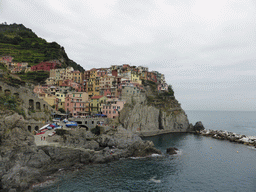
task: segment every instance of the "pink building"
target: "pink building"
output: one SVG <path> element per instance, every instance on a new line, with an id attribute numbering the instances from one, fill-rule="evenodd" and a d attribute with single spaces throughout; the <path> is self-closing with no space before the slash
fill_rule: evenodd
<path id="1" fill-rule="evenodd" d="M 157 88 L 158 88 L 158 91 L 168 91 L 168 84 L 164 83 L 166 84 L 159 84 Z"/>
<path id="2" fill-rule="evenodd" d="M 31 71 L 50 71 L 52 69 L 56 69 L 57 66 L 61 66 L 61 63 L 54 61 L 49 61 L 45 62 L 42 62 L 38 64 L 31 67 Z"/>
<path id="3" fill-rule="evenodd" d="M 118 92 L 116 87 L 107 87 L 109 88 L 104 88 L 100 89 L 100 95 L 103 95 L 107 97 L 108 98 L 117 98 L 118 96 L 117 92 Z"/>
<path id="4" fill-rule="evenodd" d="M 69 112 L 69 115 L 74 117 L 75 116 L 86 114 L 88 110 L 86 109 L 87 105 L 86 104 L 88 101 L 88 93 L 82 92 L 75 92 L 67 94 L 67 95 L 65 99 L 65 112 L 66 110 L 68 114 Z"/>
<path id="5" fill-rule="evenodd" d="M 102 103 L 100 107 L 102 112 L 102 114 L 106 115 L 108 118 L 112 118 L 113 119 L 119 116 L 119 112 L 123 109 L 125 102 L 126 101 L 117 100 L 119 99 L 116 98 L 112 99 L 108 99 L 105 104 Z"/>
<path id="6" fill-rule="evenodd" d="M 102 68 L 103 69 L 98 69 L 97 72 L 97 77 L 102 77 L 107 75 L 107 70 Z"/>
<path id="7" fill-rule="evenodd" d="M 13 58 L 14 57 L 8 56 L 3 56 L 2 59 L 3 62 L 8 63 L 12 62 Z"/>

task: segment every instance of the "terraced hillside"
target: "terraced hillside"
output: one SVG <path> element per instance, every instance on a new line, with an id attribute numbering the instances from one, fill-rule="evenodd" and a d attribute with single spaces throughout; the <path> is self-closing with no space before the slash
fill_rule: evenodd
<path id="1" fill-rule="evenodd" d="M 85 69 L 73 61 L 69 59 L 63 47 L 58 44 L 59 43 L 53 42 L 49 43 L 44 39 L 37 36 L 32 30 L 27 28 L 21 24 L 10 24 L 2 23 L 0 26 L 0 55 L 4 56 L 7 55 L 14 57 L 14 62 L 28 62 L 30 66 L 32 66 L 44 61 L 58 60 L 62 62 L 62 67 L 72 66 L 76 70 L 82 71 Z"/>

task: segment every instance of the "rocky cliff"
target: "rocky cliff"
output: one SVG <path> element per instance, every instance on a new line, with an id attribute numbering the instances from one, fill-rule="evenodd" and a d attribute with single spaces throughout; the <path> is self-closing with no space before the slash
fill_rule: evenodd
<path id="1" fill-rule="evenodd" d="M 173 132 L 188 132 L 192 131 L 192 130 L 187 117 L 185 113 L 181 108 L 171 109 L 168 111 L 164 111 L 160 109 L 153 106 L 150 106 L 146 104 L 141 104 L 137 103 L 132 106 L 127 104 L 120 114 L 119 121 L 126 129 L 137 133 L 142 136 L 149 136 L 166 133 Z"/>
<path id="2" fill-rule="evenodd" d="M 138 136 L 120 126 L 114 129 L 110 129 L 106 132 L 96 137 L 86 130 L 80 129 L 69 131 L 65 131 L 65 133 L 58 137 L 59 143 L 57 146 L 36 146 L 34 137 L 25 127 L 25 121 L 22 116 L 19 115 L 10 111 L 6 111 L 0 114 L 0 191 L 28 191 L 32 189 L 31 187 L 33 184 L 43 182 L 50 178 L 47 176 L 58 173 L 61 170 L 72 169 L 72 167 L 81 167 L 86 164 L 93 163 L 103 163 L 123 158 L 134 156 L 146 156 L 155 153 L 161 154 L 161 152 L 153 147 L 153 143 L 149 141 L 144 141 Z"/>
<path id="3" fill-rule="evenodd" d="M 174 96 L 168 96 L 162 95 L 152 91 L 153 88 L 149 86 L 145 86 L 144 97 L 139 97 L 144 99 L 138 100 L 131 98 L 131 102 L 127 102 L 121 112 L 120 111 L 119 121 L 126 129 L 137 133 L 141 136 L 150 136 L 155 135 L 172 132 L 188 132 L 192 131 L 193 127 L 189 122 L 187 116 Z"/>

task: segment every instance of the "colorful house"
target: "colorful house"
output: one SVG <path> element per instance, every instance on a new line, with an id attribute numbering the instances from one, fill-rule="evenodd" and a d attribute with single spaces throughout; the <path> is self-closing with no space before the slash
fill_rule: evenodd
<path id="1" fill-rule="evenodd" d="M 86 104 L 88 101 L 88 93 L 84 92 L 72 92 L 74 93 L 69 93 L 66 95 L 65 102 L 65 110 L 69 115 L 70 116 L 74 117 L 75 116 L 82 115 L 86 114 L 88 110 L 86 110 L 87 105 Z"/>
<path id="2" fill-rule="evenodd" d="M 31 67 L 31 71 L 51 71 L 49 70 L 54 69 L 58 66 L 61 66 L 61 63 L 54 61 L 50 61 L 46 62 L 42 62 L 38 64 Z"/>
<path id="3" fill-rule="evenodd" d="M 78 71 L 73 71 L 73 75 L 72 80 L 77 83 L 82 83 L 82 73 L 81 72 L 77 70 Z"/>
<path id="4" fill-rule="evenodd" d="M 122 101 L 117 99 L 109 99 L 105 102 L 107 103 L 101 103 L 100 108 L 101 112 L 109 118 L 112 118 L 113 119 L 119 116 L 119 112 L 123 109 L 125 102 L 126 101 Z"/>
<path id="5" fill-rule="evenodd" d="M 90 108 L 90 112 L 93 114 L 97 114 L 101 112 L 100 109 L 100 104 L 105 103 L 106 103 L 107 98 L 106 97 L 101 95 L 102 96 L 95 96 L 91 97 Z"/>

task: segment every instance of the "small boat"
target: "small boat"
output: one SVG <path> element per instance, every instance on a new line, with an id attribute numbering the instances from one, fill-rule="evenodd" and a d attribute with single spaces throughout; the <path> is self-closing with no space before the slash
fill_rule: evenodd
<path id="1" fill-rule="evenodd" d="M 77 126 L 77 122 L 71 121 L 66 123 L 66 127 L 76 127 Z"/>
<path id="2" fill-rule="evenodd" d="M 54 128 L 54 130 L 57 129 L 62 129 L 62 126 L 58 126 Z"/>
<path id="3" fill-rule="evenodd" d="M 36 135 L 40 135 L 46 133 L 44 132 L 38 132 L 40 133 L 36 133 Z"/>
<path id="4" fill-rule="evenodd" d="M 39 129 L 40 131 L 48 127 L 50 124 L 46 124 L 48 125 L 45 125 Z"/>
<path id="5" fill-rule="evenodd" d="M 64 119 L 63 122 L 66 123 L 69 121 L 66 119 Z"/>

